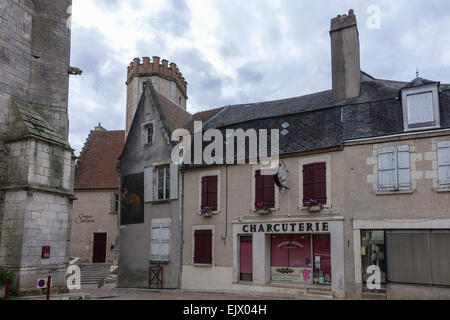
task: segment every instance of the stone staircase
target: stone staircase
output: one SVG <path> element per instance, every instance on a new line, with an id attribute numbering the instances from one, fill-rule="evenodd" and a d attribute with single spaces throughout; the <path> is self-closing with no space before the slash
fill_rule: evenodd
<path id="1" fill-rule="evenodd" d="M 94 284 L 98 284 L 102 279 L 106 283 L 115 283 L 117 279 L 117 275 L 110 272 L 111 264 L 79 264 L 80 269 L 81 273 L 81 285 Z"/>

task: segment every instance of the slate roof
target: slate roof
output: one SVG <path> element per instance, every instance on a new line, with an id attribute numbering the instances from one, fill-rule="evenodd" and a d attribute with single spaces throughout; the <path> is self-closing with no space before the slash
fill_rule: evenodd
<path id="1" fill-rule="evenodd" d="M 416 77 L 413 81 L 409 82 L 404 88 L 404 89 L 409 88 L 417 87 L 432 84 L 437 84 L 438 82 L 421 78 L 422 77 Z"/>
<path id="2" fill-rule="evenodd" d="M 78 161 L 75 174 L 75 189 L 103 189 L 118 188 L 119 183 L 118 176 L 116 169 L 118 159 L 123 147 L 125 139 L 125 131 L 122 130 L 118 131 L 91 131 Z"/>
<path id="3" fill-rule="evenodd" d="M 11 127 L 11 131 L 9 134 L 9 139 L 18 139 L 28 137 L 33 137 L 43 139 L 49 142 L 69 147 L 69 145 L 64 136 L 63 136 L 56 131 L 33 106 L 33 104 L 14 97 L 12 101 L 13 108 L 16 112 L 16 121 L 15 125 Z"/>

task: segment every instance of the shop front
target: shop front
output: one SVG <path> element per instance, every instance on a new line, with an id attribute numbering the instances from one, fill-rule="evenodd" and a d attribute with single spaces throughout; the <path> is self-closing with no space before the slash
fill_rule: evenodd
<path id="1" fill-rule="evenodd" d="M 327 220 L 319 219 L 297 220 L 273 219 L 264 222 L 255 220 L 235 222 L 233 225 L 234 253 L 235 284 L 266 286 L 264 287 L 288 285 L 290 287 L 310 287 L 318 286 L 329 289 L 336 297 L 344 297 L 344 263 L 343 218 L 332 217 Z"/>

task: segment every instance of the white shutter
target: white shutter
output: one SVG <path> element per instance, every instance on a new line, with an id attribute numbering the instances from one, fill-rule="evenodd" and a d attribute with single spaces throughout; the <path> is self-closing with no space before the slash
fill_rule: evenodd
<path id="1" fill-rule="evenodd" d="M 379 191 L 389 191 L 396 190 L 398 185 L 397 172 L 397 147 L 389 147 L 385 148 L 379 149 L 378 154 L 378 160 L 379 182 Z"/>
<path id="2" fill-rule="evenodd" d="M 144 169 L 144 199 L 146 203 L 148 202 L 152 202 L 153 200 L 153 167 L 149 167 Z"/>
<path id="3" fill-rule="evenodd" d="M 152 233 L 151 254 L 151 261 L 168 261 L 170 254 L 170 224 L 166 223 L 167 224 L 156 224 L 152 225 Z"/>
<path id="4" fill-rule="evenodd" d="M 433 106 L 433 96 L 432 92 L 425 92 L 427 93 L 413 94 L 407 96 L 408 114 L 408 121 L 409 125 L 429 123 L 435 121 Z"/>
<path id="5" fill-rule="evenodd" d="M 410 147 L 408 146 L 398 146 L 398 189 L 401 190 L 411 190 L 411 183 L 410 162 Z"/>
<path id="6" fill-rule="evenodd" d="M 170 199 L 178 199 L 178 180 L 179 176 L 178 169 L 178 165 L 172 162 L 170 166 Z"/>
<path id="7" fill-rule="evenodd" d="M 438 142 L 438 170 L 439 188 L 445 189 L 450 188 L 450 141 L 443 142 Z"/>

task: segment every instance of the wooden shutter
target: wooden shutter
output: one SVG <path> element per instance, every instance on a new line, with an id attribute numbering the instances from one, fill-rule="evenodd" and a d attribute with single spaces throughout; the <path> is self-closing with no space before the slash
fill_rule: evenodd
<path id="1" fill-rule="evenodd" d="M 390 191 L 398 189 L 397 168 L 397 147 L 389 147 L 387 148 L 382 148 L 378 150 L 378 159 L 379 181 L 379 191 Z"/>
<path id="2" fill-rule="evenodd" d="M 397 154 L 398 160 L 397 159 L 398 167 L 398 190 L 411 190 L 411 185 L 410 162 L 410 146 L 398 146 L 397 150 Z"/>
<path id="3" fill-rule="evenodd" d="M 439 188 L 445 189 L 450 188 L 450 141 L 443 142 L 438 142 L 438 172 Z"/>
<path id="4" fill-rule="evenodd" d="M 201 184 L 201 206 L 202 208 L 207 206 L 208 202 L 208 178 L 206 177 L 202 177 Z"/>
<path id="5" fill-rule="evenodd" d="M 156 224 L 152 225 L 152 234 L 151 255 L 151 261 L 168 261 L 170 254 L 170 224 L 166 223 L 164 224 Z"/>
<path id="6" fill-rule="evenodd" d="M 274 208 L 275 206 L 275 190 L 273 176 L 271 175 L 263 175 L 263 181 L 264 189 L 263 193 L 264 199 L 264 204 L 270 208 Z"/>
<path id="7" fill-rule="evenodd" d="M 178 199 L 178 188 L 179 180 L 178 165 L 173 163 L 171 163 L 170 168 L 170 199 L 174 200 L 177 199 Z"/>
<path id="8" fill-rule="evenodd" d="M 263 203 L 264 201 L 264 178 L 261 174 L 261 170 L 257 170 L 255 173 L 255 205 L 261 202 Z"/>
<path id="9" fill-rule="evenodd" d="M 195 230 L 194 235 L 194 263 L 205 264 L 212 264 L 212 230 Z"/>
<path id="10" fill-rule="evenodd" d="M 208 192 L 207 201 L 207 206 L 213 207 L 217 208 L 218 204 L 218 193 L 217 195 L 218 187 L 218 177 L 216 176 L 211 176 L 207 177 L 207 194 Z"/>
<path id="11" fill-rule="evenodd" d="M 153 167 L 149 167 L 144 169 L 144 198 L 145 202 L 152 202 L 153 200 Z"/>
<path id="12" fill-rule="evenodd" d="M 303 200 L 306 201 L 310 200 L 314 198 L 314 164 L 303 165 Z"/>
<path id="13" fill-rule="evenodd" d="M 314 179 L 313 190 L 313 198 L 311 198 L 318 201 L 318 202 L 322 204 L 326 204 L 327 200 L 326 187 L 326 163 L 324 162 L 322 163 L 317 163 L 313 164 L 313 175 Z"/>

